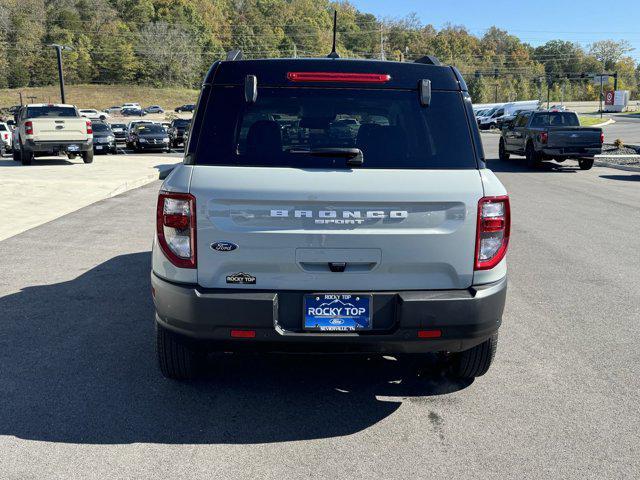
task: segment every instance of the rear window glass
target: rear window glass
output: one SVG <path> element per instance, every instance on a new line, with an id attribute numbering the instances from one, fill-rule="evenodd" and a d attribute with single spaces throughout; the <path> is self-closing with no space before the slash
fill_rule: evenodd
<path id="1" fill-rule="evenodd" d="M 5 125 L 4 124 L 0 124 L 0 131 L 7 131 L 7 129 Z"/>
<path id="2" fill-rule="evenodd" d="M 144 124 L 136 127 L 137 131 L 141 133 L 163 133 L 165 132 L 165 128 L 163 126 L 155 124 Z"/>
<path id="3" fill-rule="evenodd" d="M 103 123 L 94 122 L 92 126 L 93 131 L 96 132 L 106 132 L 110 131 L 110 127 L 107 125 Z"/>
<path id="4" fill-rule="evenodd" d="M 183 120 L 175 120 L 174 122 L 174 126 L 176 127 L 183 128 L 189 125 L 190 121 L 191 120 L 185 119 Z"/>
<path id="5" fill-rule="evenodd" d="M 239 87 L 215 86 L 212 91 L 198 140 L 197 163 L 217 165 L 282 166 L 305 168 L 329 168 L 346 166 L 344 155 L 332 154 L 331 149 L 360 149 L 364 160 L 361 168 L 412 169 L 458 169 L 477 168 L 475 156 L 461 92 L 433 91 L 431 106 L 421 108 L 416 91 L 383 89 L 259 88 L 257 103 L 245 104 L 243 90 Z"/>
<path id="6" fill-rule="evenodd" d="M 535 115 L 530 126 L 536 127 L 557 126 L 579 126 L 579 121 L 577 116 L 575 113 L 565 112 L 548 112 L 544 113 L 539 113 Z"/>
<path id="7" fill-rule="evenodd" d="M 73 117 L 77 116 L 75 108 L 71 107 L 45 106 L 39 107 L 27 107 L 27 118 L 50 117 Z"/>

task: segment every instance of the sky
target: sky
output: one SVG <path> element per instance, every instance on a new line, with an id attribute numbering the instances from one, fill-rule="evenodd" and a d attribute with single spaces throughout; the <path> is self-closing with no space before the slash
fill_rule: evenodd
<path id="1" fill-rule="evenodd" d="M 553 39 L 559 39 L 577 42 L 587 49 L 591 42 L 604 39 L 628 40 L 636 50 L 628 54 L 640 62 L 640 0 L 617 0 L 613 2 L 604 2 L 600 0 L 538 0 L 530 2 L 518 0 L 352 0 L 350 2 L 361 10 L 382 17 L 401 18 L 413 12 L 426 24 L 432 24 L 438 28 L 447 23 L 466 26 L 473 34 L 480 35 L 489 27 L 494 25 L 517 36 L 524 42 L 536 46 Z"/>

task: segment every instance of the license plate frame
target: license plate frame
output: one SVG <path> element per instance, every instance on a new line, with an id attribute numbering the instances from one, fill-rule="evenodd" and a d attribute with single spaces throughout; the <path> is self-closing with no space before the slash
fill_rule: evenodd
<path id="1" fill-rule="evenodd" d="M 353 333 L 371 330 L 373 326 L 372 310 L 373 298 L 372 294 L 344 293 L 314 293 L 303 295 L 303 329 L 307 331 L 337 333 Z M 316 310 L 311 313 L 310 308 Z M 321 313 L 318 309 L 323 309 Z"/>
<path id="2" fill-rule="evenodd" d="M 67 151 L 70 152 L 79 152 L 80 150 L 80 146 L 76 144 L 71 144 L 67 146 Z"/>

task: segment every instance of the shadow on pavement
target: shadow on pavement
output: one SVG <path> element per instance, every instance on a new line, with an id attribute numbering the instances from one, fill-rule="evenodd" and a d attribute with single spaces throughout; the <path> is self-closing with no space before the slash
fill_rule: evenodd
<path id="1" fill-rule="evenodd" d="M 78 157 L 75 162 L 64 159 L 57 157 L 50 158 L 44 157 L 40 157 L 38 158 L 34 158 L 30 166 L 39 166 L 72 165 L 75 163 L 83 163 L 82 159 Z M 12 157 L 2 157 L 0 160 L 0 167 L 22 167 L 21 162 L 17 162 L 12 159 Z"/>
<path id="2" fill-rule="evenodd" d="M 640 181 L 640 175 L 634 174 L 630 174 L 632 175 L 600 175 L 601 178 L 614 180 L 631 181 Z"/>
<path id="3" fill-rule="evenodd" d="M 502 161 L 498 159 L 488 159 L 487 164 L 488 168 L 494 172 L 527 173 L 575 173 L 580 170 L 576 161 L 570 161 L 567 163 L 560 164 L 553 162 L 543 162 L 537 167 L 532 169 L 527 167 L 525 163 L 525 159 L 516 157 L 506 161 Z"/>
<path id="4" fill-rule="evenodd" d="M 0 299 L 0 383 L 3 392 L 0 413 L 0 434 L 32 440 L 92 444 L 118 444 L 140 442 L 180 444 L 187 443 L 229 443 L 238 444 L 287 441 L 348 435 L 362 430 L 393 414 L 400 406 L 402 397 L 445 394 L 465 388 L 469 383 L 458 383 L 438 374 L 423 375 L 410 359 L 393 360 L 377 357 L 212 355 L 208 375 L 198 382 L 180 383 L 161 378 L 156 366 L 149 276 L 150 254 L 145 252 L 115 257 L 68 282 L 28 287 Z"/>

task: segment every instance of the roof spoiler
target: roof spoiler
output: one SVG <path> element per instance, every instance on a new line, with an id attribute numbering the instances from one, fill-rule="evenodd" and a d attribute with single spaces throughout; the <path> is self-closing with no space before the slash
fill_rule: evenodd
<path id="1" fill-rule="evenodd" d="M 442 65 L 438 58 L 432 55 L 427 55 L 415 60 L 414 63 L 417 63 L 426 64 L 438 66 Z"/>

